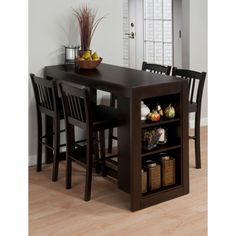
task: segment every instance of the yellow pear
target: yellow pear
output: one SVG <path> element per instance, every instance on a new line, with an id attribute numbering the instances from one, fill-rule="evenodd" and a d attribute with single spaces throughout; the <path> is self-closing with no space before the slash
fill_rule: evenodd
<path id="1" fill-rule="evenodd" d="M 82 57 L 81 57 L 77 60 L 81 61 L 85 61 L 86 60 Z"/>
<path id="2" fill-rule="evenodd" d="M 92 55 L 92 59 L 95 60 L 99 60 L 99 56 L 98 56 L 97 52 L 94 52 Z"/>
<path id="3" fill-rule="evenodd" d="M 82 57 L 83 58 L 86 60 L 88 60 L 91 56 L 91 55 L 90 51 L 85 51 Z"/>

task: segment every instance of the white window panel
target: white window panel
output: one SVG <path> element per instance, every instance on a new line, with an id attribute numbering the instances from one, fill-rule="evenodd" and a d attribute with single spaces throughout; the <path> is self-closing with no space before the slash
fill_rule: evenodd
<path id="1" fill-rule="evenodd" d="M 165 65 L 172 65 L 172 46 L 173 48 L 172 39 L 172 0 L 144 0 L 144 13 L 145 17 L 144 26 L 145 30 L 144 31 L 144 40 L 145 38 L 144 46 L 145 54 L 144 60 L 151 63 L 155 63 Z"/>
<path id="2" fill-rule="evenodd" d="M 161 42 L 163 38 L 162 33 L 162 21 L 160 20 L 155 20 L 154 23 L 154 40 L 160 42 Z"/>
<path id="3" fill-rule="evenodd" d="M 154 43 L 152 42 L 146 42 L 145 45 L 146 61 L 151 62 L 149 63 L 153 63 L 154 61 L 154 53 L 153 49 L 154 47 Z"/>
<path id="4" fill-rule="evenodd" d="M 154 9 L 153 11 L 154 7 L 154 0 L 145 0 L 145 11 L 144 15 L 146 19 L 153 19 L 154 15 L 153 17 Z"/>
<path id="5" fill-rule="evenodd" d="M 159 42 L 155 43 L 155 63 L 159 64 L 163 64 L 163 43 L 157 43 Z"/>
<path id="6" fill-rule="evenodd" d="M 152 40 L 153 42 L 154 38 L 153 38 L 154 36 L 154 21 L 152 20 L 145 20 L 145 40 Z"/>
<path id="7" fill-rule="evenodd" d="M 172 0 L 163 0 L 163 19 L 172 19 Z"/>
<path id="8" fill-rule="evenodd" d="M 155 0 L 154 3 L 154 19 L 162 19 L 162 0 Z"/>
<path id="9" fill-rule="evenodd" d="M 163 25 L 164 38 L 163 41 L 166 42 L 172 42 L 172 21 L 165 21 L 164 20 Z"/>
<path id="10" fill-rule="evenodd" d="M 172 44 L 168 44 L 166 42 L 166 44 L 164 43 L 164 65 L 171 65 L 172 63 Z"/>

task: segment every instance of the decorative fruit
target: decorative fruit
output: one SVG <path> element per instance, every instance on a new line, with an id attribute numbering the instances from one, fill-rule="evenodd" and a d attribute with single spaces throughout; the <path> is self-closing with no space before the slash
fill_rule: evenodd
<path id="1" fill-rule="evenodd" d="M 163 112 L 163 111 L 160 104 L 157 103 L 156 109 L 158 113 L 162 116 L 164 115 Z"/>
<path id="2" fill-rule="evenodd" d="M 91 57 L 92 57 L 93 60 L 99 60 L 100 58 L 97 53 L 98 52 L 94 52 Z"/>
<path id="3" fill-rule="evenodd" d="M 148 114 L 148 119 L 155 122 L 159 121 L 161 117 L 159 113 L 158 112 L 153 110 L 152 112 Z"/>
<path id="4" fill-rule="evenodd" d="M 87 60 L 91 58 L 91 52 L 89 51 L 85 51 L 82 56 L 82 59 L 83 57 L 86 61 Z"/>
<path id="5" fill-rule="evenodd" d="M 165 108 L 165 112 L 164 112 L 166 117 L 169 118 L 174 118 L 175 116 L 175 111 L 174 107 L 170 104 L 169 106 Z"/>

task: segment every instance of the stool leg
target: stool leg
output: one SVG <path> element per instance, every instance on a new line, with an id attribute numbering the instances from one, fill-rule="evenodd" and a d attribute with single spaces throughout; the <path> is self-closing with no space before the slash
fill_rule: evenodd
<path id="1" fill-rule="evenodd" d="M 112 153 L 112 148 L 113 140 L 112 136 L 113 138 L 113 128 L 111 129 L 109 129 L 108 138 L 108 152 L 109 154 Z M 110 96 L 110 106 L 112 107 L 116 107 L 116 103 L 117 99 L 112 93 Z"/>
<path id="2" fill-rule="evenodd" d="M 106 177 L 104 176 L 106 176 L 106 172 L 105 157 L 105 134 L 104 130 L 103 130 L 99 132 L 100 136 L 99 145 L 100 143 L 100 148 L 101 160 L 102 176 Z"/>
<path id="3" fill-rule="evenodd" d="M 91 198 L 91 193 L 92 175 L 92 163 L 93 165 L 92 159 L 93 149 L 92 151 L 93 144 L 92 133 L 90 134 L 88 130 L 87 133 L 87 139 L 86 162 L 86 173 L 85 188 L 85 192 L 84 199 L 85 201 L 89 201 Z"/>
<path id="4" fill-rule="evenodd" d="M 99 149 L 97 139 L 98 141 L 98 132 L 94 132 L 93 135 L 93 147 L 95 159 L 95 171 L 98 175 L 100 173 L 101 169 L 101 165 L 99 157 Z"/>
<path id="5" fill-rule="evenodd" d="M 200 112 L 196 112 L 195 121 L 195 157 L 196 167 L 197 169 L 201 168 L 201 161 L 200 140 Z"/>
<path id="6" fill-rule="evenodd" d="M 42 136 L 42 118 L 41 113 L 38 113 L 37 116 L 37 125 L 38 129 L 37 142 L 37 164 L 36 169 L 38 172 L 42 170 L 42 146 L 41 142 Z"/>
<path id="7" fill-rule="evenodd" d="M 52 180 L 53 182 L 57 181 L 58 177 L 59 160 L 60 159 L 59 154 L 60 137 L 60 120 L 61 119 L 58 118 L 54 119 L 54 140 L 53 138 L 54 145 L 53 143 L 54 150 L 53 163 Z"/>
<path id="8" fill-rule="evenodd" d="M 72 161 L 70 157 L 73 150 L 74 134 L 74 127 L 71 125 L 67 124 L 66 127 L 66 189 L 70 189 L 71 188 L 72 170 Z"/>
<path id="9" fill-rule="evenodd" d="M 108 153 L 111 154 L 112 152 L 113 138 L 112 140 L 113 133 L 113 129 L 109 129 L 108 138 Z"/>
<path id="10" fill-rule="evenodd" d="M 48 134 L 54 133 L 53 132 L 53 122 L 52 117 L 51 117 L 47 115 L 45 115 L 45 133 L 47 136 L 45 140 L 47 144 L 48 145 L 52 147 L 53 145 L 53 136 Z M 54 162 L 53 161 L 53 150 L 50 150 L 52 149 L 46 147 L 45 150 L 45 162 L 46 164 Z"/>

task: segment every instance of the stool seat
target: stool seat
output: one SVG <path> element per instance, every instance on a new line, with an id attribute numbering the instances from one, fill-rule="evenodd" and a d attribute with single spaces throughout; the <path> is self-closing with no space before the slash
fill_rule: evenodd
<path id="1" fill-rule="evenodd" d="M 97 105 L 99 106 L 94 106 L 92 109 L 92 116 L 93 128 L 95 131 L 107 129 L 115 127 L 117 127 L 118 123 L 117 118 L 117 109 L 103 105 Z"/>

